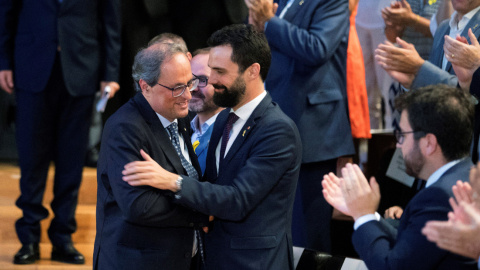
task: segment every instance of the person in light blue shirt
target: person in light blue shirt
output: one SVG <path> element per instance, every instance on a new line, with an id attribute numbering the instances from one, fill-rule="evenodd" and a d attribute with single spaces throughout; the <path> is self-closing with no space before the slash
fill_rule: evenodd
<path id="1" fill-rule="evenodd" d="M 191 62 L 192 73 L 200 80 L 199 85 L 192 93 L 192 98 L 189 104 L 189 110 L 197 114 L 191 122 L 191 126 L 193 131 L 191 141 L 198 159 L 202 172 L 202 176 L 205 171 L 206 157 L 211 134 L 213 129 L 213 125 L 219 112 L 224 109 L 216 105 L 213 101 L 214 87 L 207 82 L 211 72 L 210 68 L 208 64 L 210 47 L 194 51 Z"/>

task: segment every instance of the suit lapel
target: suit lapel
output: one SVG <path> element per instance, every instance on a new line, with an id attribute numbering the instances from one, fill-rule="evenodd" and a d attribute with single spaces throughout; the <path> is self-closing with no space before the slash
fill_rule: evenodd
<path id="1" fill-rule="evenodd" d="M 223 161 L 222 166 L 219 171 L 220 174 L 228 165 L 231 160 L 239 150 L 246 139 L 251 132 L 254 128 L 256 124 L 256 120 L 258 120 L 264 113 L 267 108 L 271 102 L 271 98 L 269 94 L 267 94 L 257 107 L 255 109 L 250 116 L 243 127 L 240 131 L 228 152 Z"/>
<path id="2" fill-rule="evenodd" d="M 305 1 L 309 1 L 307 0 L 294 0 L 294 1 L 290 7 L 287 11 L 283 18 L 284 19 L 290 22 L 298 13 L 298 9 L 299 9 L 303 6 Z"/>
<path id="3" fill-rule="evenodd" d="M 176 173 L 181 174 L 185 174 L 185 172 L 178 155 L 170 139 L 169 135 L 163 126 L 160 120 L 149 104 L 144 97 L 142 93 L 137 93 L 134 100 L 137 105 L 139 111 L 148 124 L 149 124 L 152 131 L 155 135 L 159 146 L 162 150 L 167 160 L 169 160 L 171 164 L 174 168 Z"/>

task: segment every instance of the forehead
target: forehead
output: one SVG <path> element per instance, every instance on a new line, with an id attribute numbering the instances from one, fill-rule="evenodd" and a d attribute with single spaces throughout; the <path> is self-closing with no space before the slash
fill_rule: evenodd
<path id="1" fill-rule="evenodd" d="M 170 58 L 165 60 L 160 67 L 161 71 L 160 79 L 163 80 L 178 83 L 186 83 L 191 77 L 191 70 L 190 63 L 188 59 L 185 54 L 181 53 L 177 53 Z"/>
<path id="2" fill-rule="evenodd" d="M 192 72 L 196 75 L 204 75 L 209 76 L 210 74 L 210 67 L 208 67 L 208 64 L 209 54 L 200 54 L 193 57 L 190 63 L 191 63 Z"/>
<path id="3" fill-rule="evenodd" d="M 229 71 L 238 71 L 238 66 L 236 63 L 232 62 L 231 58 L 233 50 L 231 46 L 227 45 L 221 45 L 223 46 L 219 46 L 213 47 L 210 51 L 210 53 L 208 63 L 209 67 L 213 69 L 221 69 Z"/>

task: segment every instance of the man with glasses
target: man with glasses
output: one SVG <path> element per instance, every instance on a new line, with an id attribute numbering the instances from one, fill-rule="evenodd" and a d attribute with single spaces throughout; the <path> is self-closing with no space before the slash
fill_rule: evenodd
<path id="1" fill-rule="evenodd" d="M 213 102 L 214 88 L 208 81 L 211 73 L 211 69 L 208 64 L 210 48 L 205 48 L 196 50 L 191 61 L 191 66 L 193 74 L 199 79 L 199 85 L 192 93 L 192 98 L 189 104 L 189 110 L 197 114 L 191 122 L 191 127 L 193 131 L 191 141 L 201 167 L 202 175 L 205 171 L 206 157 L 209 143 L 215 121 L 218 115 L 223 108 L 218 106 Z"/>
<path id="2" fill-rule="evenodd" d="M 324 177 L 323 185 L 325 198 L 334 207 L 355 219 L 354 228 L 353 243 L 356 250 L 369 269 L 476 269 L 476 264 L 473 260 L 455 255 L 439 248 L 420 233 L 427 220 L 446 220 L 451 209 L 447 199 L 453 196 L 452 187 L 458 179 L 467 180 L 472 163 L 469 157 L 469 150 L 472 137 L 474 105 L 467 94 L 455 88 L 443 85 L 433 85 L 409 92 L 396 99 L 396 107 L 401 110 L 400 129 L 395 132 L 397 147 L 401 148 L 407 173 L 412 176 L 427 180 L 425 188 L 414 196 L 407 206 L 400 220 L 399 228 L 395 229 L 375 212 L 378 206 L 380 198 L 379 186 L 373 177 L 369 184 L 358 166 L 349 164 L 342 170 L 342 179 L 337 178 L 332 172 Z"/>
<path id="3" fill-rule="evenodd" d="M 145 162 L 134 162 L 126 166 L 124 180 L 134 186 L 149 185 L 163 190 L 175 192 L 176 198 L 175 202 L 215 217 L 211 227 L 205 238 L 206 269 L 293 269 L 293 254 L 291 236 L 292 208 L 301 160 L 301 147 L 300 136 L 294 122 L 286 116 L 265 90 L 263 83 L 270 65 L 270 50 L 265 36 L 242 24 L 225 27 L 213 34 L 209 40 L 211 47 L 208 64 L 211 68 L 211 75 L 209 81 L 215 89 L 213 99 L 216 104 L 227 108 L 218 115 L 213 129 L 208 152 L 204 182 L 198 182 L 190 177 L 166 171 L 148 157 Z"/>
<path id="4" fill-rule="evenodd" d="M 189 61 L 179 44 L 152 44 L 136 55 L 132 69 L 132 75 L 137 93 L 133 98 L 110 117 L 105 126 L 98 165 L 97 222 L 97 230 L 93 261 L 94 269 L 189 269 L 200 264 L 203 249 L 198 240 L 200 225 L 209 221 L 206 216 L 174 203 L 174 194 L 147 186 L 139 187 L 132 187 L 122 180 L 122 172 L 130 161 L 144 160 L 146 155 L 170 172 L 188 176 L 194 181 L 198 181 L 201 172 L 189 138 L 189 124 L 186 118 L 192 91 L 198 86 L 199 80 L 192 74 Z"/>

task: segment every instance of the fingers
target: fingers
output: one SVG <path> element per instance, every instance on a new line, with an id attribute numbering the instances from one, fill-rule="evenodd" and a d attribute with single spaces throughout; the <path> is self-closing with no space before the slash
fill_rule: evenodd
<path id="1" fill-rule="evenodd" d="M 407 49 L 415 49 L 413 44 L 411 44 L 403 40 L 399 37 L 397 37 L 396 40 L 397 44 L 399 44 L 402 48 Z"/>
<path id="2" fill-rule="evenodd" d="M 145 161 L 155 161 L 142 149 L 141 148 L 140 153 L 142 157 L 142 159 L 143 157 Z"/>
<path id="3" fill-rule="evenodd" d="M 480 45 L 476 37 L 473 33 L 472 29 L 470 27 L 468 31 L 468 36 L 470 37 L 470 41 L 473 46 L 479 47 Z"/>
<path id="4" fill-rule="evenodd" d="M 380 195 L 380 190 L 379 185 L 375 178 L 375 177 L 372 176 L 370 179 L 370 186 L 375 195 L 379 197 L 380 199 L 381 193 Z"/>
<path id="5" fill-rule="evenodd" d="M 11 70 L 4 70 L 0 71 L 0 87 L 6 92 L 10 94 L 13 93 L 14 84 L 13 81 L 13 74 Z"/>

